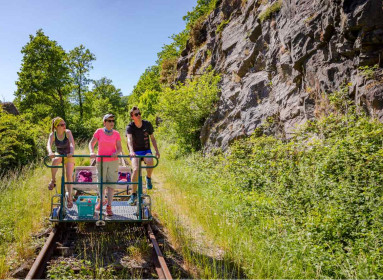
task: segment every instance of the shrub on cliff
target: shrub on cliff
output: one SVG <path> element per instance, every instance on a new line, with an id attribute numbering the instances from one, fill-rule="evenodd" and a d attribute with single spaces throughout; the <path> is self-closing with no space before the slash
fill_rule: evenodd
<path id="1" fill-rule="evenodd" d="M 212 71 L 207 71 L 204 75 L 194 80 L 189 80 L 183 85 L 177 85 L 174 89 L 170 88 L 166 88 L 159 96 L 158 112 L 160 117 L 163 121 L 161 125 L 161 130 L 172 143 L 176 145 L 175 153 L 185 153 L 200 149 L 200 131 L 206 118 L 214 111 L 214 102 L 217 101 L 219 92 L 218 83 L 221 77 Z"/>

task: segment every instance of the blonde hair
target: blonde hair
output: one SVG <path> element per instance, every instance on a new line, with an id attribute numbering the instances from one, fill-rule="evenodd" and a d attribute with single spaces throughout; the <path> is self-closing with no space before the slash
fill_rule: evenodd
<path id="1" fill-rule="evenodd" d="M 65 121 L 60 117 L 55 117 L 52 121 L 51 131 L 54 132 L 58 125 L 61 121 Z"/>

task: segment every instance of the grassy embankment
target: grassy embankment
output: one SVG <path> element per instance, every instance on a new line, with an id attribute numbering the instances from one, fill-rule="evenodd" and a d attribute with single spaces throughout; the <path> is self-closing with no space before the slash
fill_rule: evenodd
<path id="1" fill-rule="evenodd" d="M 41 162 L 37 164 L 31 164 L 19 171 L 10 173 L 0 180 L 0 197 L 1 197 L 0 210 L 0 278 L 4 278 L 9 277 L 8 272 L 14 269 L 36 254 L 36 249 L 43 240 L 32 237 L 37 233 L 50 226 L 48 219 L 50 208 L 50 199 L 54 191 L 50 191 L 46 188 L 51 178 L 50 169 L 46 168 Z M 76 151 L 77 154 L 87 154 L 88 150 L 80 147 Z M 58 183 L 58 190 L 60 187 L 61 170 L 59 170 L 56 176 L 56 180 Z M 77 159 L 78 163 L 86 164 L 86 160 Z"/>
<path id="2" fill-rule="evenodd" d="M 308 124 L 290 142 L 283 142 L 272 137 L 256 136 L 238 142 L 232 146 L 230 154 L 219 154 L 210 158 L 197 154 L 179 159 L 169 159 L 164 152 L 159 168 L 154 172 L 163 182 L 153 196 L 154 210 L 170 232 L 173 242 L 181 250 L 186 261 L 193 267 L 197 267 L 196 278 L 381 278 L 383 274 L 382 242 L 383 238 L 383 176 L 381 171 L 383 167 L 383 125 L 358 114 L 330 114 L 329 116 Z"/>
<path id="3" fill-rule="evenodd" d="M 32 234 L 40 231 L 48 225 L 47 218 L 50 207 L 50 194 L 47 188 L 51 172 L 40 164 L 32 164 L 19 172 L 15 172 L 7 175 L 0 180 L 0 194 L 1 198 L 0 209 L 0 278 L 4 278 L 9 277 L 8 272 L 35 254 L 35 243 L 34 245 Z"/>

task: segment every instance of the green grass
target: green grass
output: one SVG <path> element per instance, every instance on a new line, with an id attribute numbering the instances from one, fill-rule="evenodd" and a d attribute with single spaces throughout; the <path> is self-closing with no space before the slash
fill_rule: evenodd
<path id="1" fill-rule="evenodd" d="M 226 19 L 228 20 L 223 20 L 218 26 L 216 31 L 217 33 L 221 33 L 225 27 L 230 21 L 230 19 Z"/>
<path id="2" fill-rule="evenodd" d="M 150 269 L 152 250 L 146 237 L 145 232 L 142 228 L 120 223 L 117 224 L 109 224 L 102 228 L 98 228 L 90 224 L 81 224 L 80 228 L 75 232 L 76 236 L 76 240 L 74 246 L 74 253 L 77 257 L 67 258 L 59 256 L 50 261 L 47 271 L 47 279 L 139 279 L 152 278 L 156 276 L 154 269 Z M 80 271 L 75 271 L 75 268 L 80 268 Z"/>
<path id="3" fill-rule="evenodd" d="M 0 198 L 1 196 L 0 210 L 0 278 L 10 277 L 8 276 L 9 269 L 13 269 L 23 262 L 25 259 L 29 258 L 35 254 L 32 235 L 47 226 L 47 219 L 50 208 L 50 193 L 47 188 L 50 176 L 50 171 L 40 165 L 33 164 L 19 172 L 14 172 L 4 177 L 0 181 Z"/>
<path id="4" fill-rule="evenodd" d="M 278 0 L 268 7 L 260 14 L 259 13 L 258 19 L 262 22 L 270 18 L 272 14 L 277 12 L 281 9 L 282 5 L 282 1 L 280 0 Z"/>
<path id="5" fill-rule="evenodd" d="M 164 187 L 154 195 L 155 207 L 160 219 L 170 231 L 174 243 L 178 244 L 190 266 L 198 268 L 197 278 L 381 278 L 383 269 L 382 245 L 383 233 L 383 206 L 382 197 L 383 176 L 381 172 L 383 165 L 383 124 L 355 112 L 355 107 L 344 100 L 344 96 L 338 92 L 329 96 L 331 109 L 338 111 L 306 125 L 287 143 L 271 137 L 255 135 L 232 145 L 230 153 L 206 157 L 197 153 L 175 160 L 168 159 L 164 151 L 160 167 L 154 172 L 163 178 Z"/>
<path id="6" fill-rule="evenodd" d="M 1 197 L 0 210 L 0 278 L 9 277 L 9 271 L 16 268 L 27 259 L 36 255 L 36 247 L 41 241 L 34 239 L 33 235 L 46 228 L 51 225 L 48 219 L 50 212 L 51 195 L 53 195 L 55 191 L 49 191 L 47 187 L 51 177 L 51 171 L 41 163 L 36 164 L 31 164 L 23 169 L 8 173 L 7 175 L 0 179 L 0 197 Z M 89 158 L 79 158 L 75 160 L 77 165 L 89 165 Z M 76 148 L 76 154 L 88 154 L 88 150 L 83 145 Z M 60 190 L 61 169 L 56 173 L 57 189 Z"/>

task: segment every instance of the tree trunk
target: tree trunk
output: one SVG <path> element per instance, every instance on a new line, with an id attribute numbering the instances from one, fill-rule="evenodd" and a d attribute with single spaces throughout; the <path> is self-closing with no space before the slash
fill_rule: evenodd
<path id="1" fill-rule="evenodd" d="M 78 94 L 79 102 L 80 116 L 81 120 L 83 117 L 83 108 L 82 103 L 81 88 L 81 83 L 78 87 Z"/>

